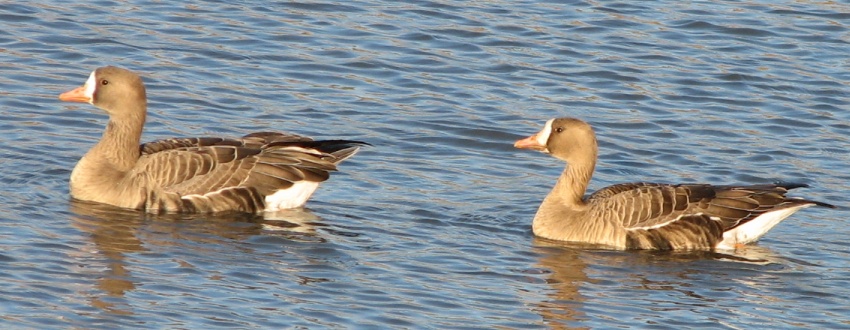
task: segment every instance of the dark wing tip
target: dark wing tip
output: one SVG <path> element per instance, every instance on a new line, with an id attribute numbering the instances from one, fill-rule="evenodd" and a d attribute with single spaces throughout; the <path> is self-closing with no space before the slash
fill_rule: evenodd
<path id="1" fill-rule="evenodd" d="M 371 144 L 363 141 L 353 140 L 323 140 L 321 141 L 316 141 L 318 142 L 322 142 L 332 144 L 338 144 L 345 145 L 349 147 L 358 146 L 374 146 Z"/>
<path id="2" fill-rule="evenodd" d="M 806 188 L 811 187 L 807 184 L 805 183 L 795 182 L 777 181 L 773 184 L 778 187 L 781 187 L 788 190 L 792 189 L 801 188 Z"/>
<path id="3" fill-rule="evenodd" d="M 795 182 L 790 182 L 778 181 L 774 183 L 778 187 L 785 188 L 783 189 L 789 190 L 797 188 L 807 188 L 811 186 L 805 183 Z M 835 209 L 839 208 L 835 205 L 828 203 L 804 199 L 805 202 L 813 204 L 817 206 L 825 207 Z"/>
<path id="4" fill-rule="evenodd" d="M 838 209 L 838 206 L 831 204 L 823 202 L 815 201 L 808 201 L 818 206 L 830 208 L 834 209 Z"/>
<path id="5" fill-rule="evenodd" d="M 344 140 L 338 139 L 336 140 L 328 140 L 306 141 L 285 141 L 269 143 L 266 147 L 279 147 L 292 146 L 315 149 L 325 153 L 333 153 L 337 151 L 349 148 L 363 146 L 373 146 L 367 142 L 352 140 Z"/>

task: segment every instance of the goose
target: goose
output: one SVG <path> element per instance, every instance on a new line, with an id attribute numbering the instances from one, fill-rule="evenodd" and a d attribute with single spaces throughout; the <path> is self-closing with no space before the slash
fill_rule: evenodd
<path id="1" fill-rule="evenodd" d="M 788 190 L 808 186 L 804 184 L 787 183 L 755 185 L 666 184 L 641 182 L 617 184 L 604 188 L 584 197 L 597 161 L 598 146 L 594 131 L 588 123 L 576 118 L 555 118 L 547 121 L 542 130 L 531 136 L 514 142 L 516 148 L 540 151 L 566 162 L 567 166 L 548 195 L 541 204 L 533 220 L 532 231 L 537 236 L 552 240 L 594 244 L 619 249 L 694 250 L 733 250 L 756 241 L 782 220 L 801 209 L 813 206 L 836 208 L 830 204 L 801 198 L 785 196 Z"/>
<path id="2" fill-rule="evenodd" d="M 233 211 L 255 213 L 302 207 L 322 182 L 328 179 L 339 163 L 354 155 L 365 142 L 348 140 L 316 140 L 298 135 L 275 132 L 254 132 L 239 138 L 212 137 L 172 138 L 139 144 L 146 118 L 147 104 L 145 87 L 140 76 L 126 69 L 110 66 L 95 69 L 82 86 L 59 95 L 61 101 L 88 103 L 108 113 L 109 120 L 101 138 L 77 163 L 70 176 L 70 194 L 72 198 L 154 213 L 211 213 Z"/>

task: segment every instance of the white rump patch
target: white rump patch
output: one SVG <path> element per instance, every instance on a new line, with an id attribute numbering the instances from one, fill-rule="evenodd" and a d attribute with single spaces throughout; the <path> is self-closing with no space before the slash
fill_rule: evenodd
<path id="1" fill-rule="evenodd" d="M 734 250 L 737 244 L 748 244 L 756 241 L 766 234 L 767 232 L 780 222 L 800 209 L 812 206 L 815 204 L 806 204 L 798 206 L 786 208 L 765 213 L 755 218 L 744 224 L 724 233 L 722 241 L 717 244 L 716 248 L 721 249 Z"/>
<path id="2" fill-rule="evenodd" d="M 269 212 L 278 210 L 295 208 L 303 206 L 319 186 L 319 182 L 301 181 L 295 183 L 289 188 L 279 190 L 270 195 L 266 196 L 265 200 L 266 206 L 265 211 Z"/>
<path id="3" fill-rule="evenodd" d="M 92 104 L 94 103 L 94 94 L 97 84 L 96 80 L 95 71 L 92 71 L 92 72 L 87 80 L 84 85 L 85 86 L 84 95 L 89 98 L 89 103 Z"/>

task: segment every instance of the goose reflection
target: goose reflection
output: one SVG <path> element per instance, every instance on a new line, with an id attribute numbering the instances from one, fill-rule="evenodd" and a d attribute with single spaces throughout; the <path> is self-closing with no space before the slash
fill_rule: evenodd
<path id="1" fill-rule="evenodd" d="M 304 209 L 298 208 L 296 209 L 284 209 L 271 212 L 264 212 L 262 221 L 263 229 L 274 231 L 279 231 L 308 234 L 315 234 L 316 227 L 320 225 L 320 217 Z"/>
<path id="2" fill-rule="evenodd" d="M 581 325 L 596 318 L 585 313 L 584 305 L 599 305 L 598 298 L 606 297 L 625 301 L 646 299 L 664 292 L 687 296 L 691 299 L 703 300 L 708 306 L 719 297 L 713 297 L 719 281 L 731 290 L 732 283 L 755 286 L 760 282 L 768 281 L 758 275 L 767 264 L 780 265 L 806 262 L 780 256 L 768 248 L 754 244 L 727 254 L 709 251 L 623 251 L 606 249 L 600 246 L 591 246 L 534 238 L 534 245 L 540 249 L 538 265 L 547 272 L 546 282 L 550 288 L 547 300 L 537 303 L 537 311 L 549 327 L 555 329 L 566 329 L 589 328 Z M 646 295 L 625 297 L 609 297 L 609 289 L 600 289 L 603 280 L 613 280 L 610 292 L 628 292 L 646 290 Z M 603 290 L 600 297 L 600 292 L 582 294 L 582 288 L 593 284 L 593 290 Z M 756 272 L 741 276 L 735 274 L 747 272 L 747 268 Z M 708 277 L 704 274 L 717 274 Z M 623 285 L 629 289 L 623 290 Z"/>
<path id="3" fill-rule="evenodd" d="M 586 319 L 581 309 L 586 298 L 580 292 L 581 286 L 589 280 L 585 272 L 586 264 L 582 259 L 582 249 L 572 247 L 562 242 L 557 242 L 539 238 L 534 238 L 534 246 L 544 248 L 538 264 L 541 268 L 550 271 L 546 282 L 552 289 L 548 295 L 549 299 L 538 304 L 538 311 L 548 326 L 553 329 L 579 329 L 583 328 L 571 325 Z"/>
<path id="4" fill-rule="evenodd" d="M 94 285 L 102 294 L 91 295 L 90 304 L 94 307 L 115 314 L 133 314 L 130 304 L 123 301 L 125 294 L 137 289 L 140 280 L 150 281 L 150 275 L 141 278 L 132 274 L 133 269 L 138 267 L 135 256 L 153 251 L 167 254 L 169 249 L 186 249 L 188 244 L 195 250 L 232 245 L 234 241 L 241 242 L 254 235 L 272 235 L 283 236 L 288 239 L 304 239 L 304 235 L 315 236 L 314 226 L 320 225 L 321 218 L 306 209 L 289 210 L 261 216 L 235 213 L 219 215 L 155 215 L 101 204 L 72 200 L 70 204 L 70 216 L 72 225 L 79 230 L 88 234 L 92 244 L 86 254 L 94 254 L 101 264 L 104 269 Z M 179 261 L 181 267 L 193 267 L 185 261 Z M 307 238 L 311 241 L 324 241 L 320 238 Z"/>
<path id="5" fill-rule="evenodd" d="M 136 285 L 126 266 L 125 253 L 138 253 L 146 250 L 137 235 L 139 228 L 144 221 L 144 215 L 136 212 L 91 203 L 72 201 L 70 206 L 72 223 L 74 227 L 89 234 L 94 246 L 94 252 L 102 256 L 105 269 L 102 276 L 97 279 L 96 286 L 105 296 L 92 296 L 90 302 L 92 306 L 117 314 L 133 314 L 127 305 L 119 302 L 116 298 L 124 297 L 125 292 L 134 290 Z"/>

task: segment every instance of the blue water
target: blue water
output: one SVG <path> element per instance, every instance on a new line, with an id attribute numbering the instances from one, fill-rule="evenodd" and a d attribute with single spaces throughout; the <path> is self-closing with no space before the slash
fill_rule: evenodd
<path id="1" fill-rule="evenodd" d="M 243 328 L 332 328 L 535 329 L 640 327 L 663 328 L 850 328 L 850 248 L 846 213 L 850 134 L 850 6 L 845 2 L 774 2 L 662 1 L 648 2 L 416 1 L 404 3 L 369 1 L 303 3 L 273 2 L 55 2 L 36 0 L 21 4 L 0 4 L 0 138 L 4 143 L 0 165 L 0 324 L 3 328 L 172 329 Z M 307 208 L 268 216 L 155 216 L 68 200 L 67 180 L 75 163 L 100 136 L 107 116 L 90 105 L 61 103 L 56 95 L 82 84 L 93 69 L 106 64 L 126 67 L 144 75 L 150 107 L 144 140 L 180 136 L 238 136 L 253 131 L 282 130 L 322 138 L 360 139 L 374 144 L 349 161 L 314 196 Z M 757 244 L 732 254 L 600 251 L 536 239 L 529 230 L 533 214 L 564 165 L 548 156 L 512 148 L 513 141 L 536 132 L 548 118 L 576 116 L 595 125 L 602 151 L 591 189 L 625 181 L 764 183 L 778 180 L 801 181 L 812 185 L 793 194 L 840 205 L 840 210 L 809 208 L 784 221 Z"/>

